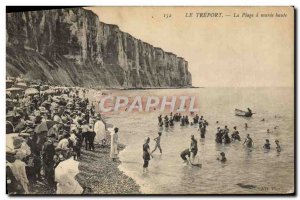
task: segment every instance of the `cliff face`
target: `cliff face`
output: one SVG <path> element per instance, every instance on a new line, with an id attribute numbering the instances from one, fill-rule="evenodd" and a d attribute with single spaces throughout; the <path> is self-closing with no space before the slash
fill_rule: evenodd
<path id="1" fill-rule="evenodd" d="M 7 14 L 6 34 L 7 50 L 7 55 L 6 66 L 8 76 L 15 76 L 22 75 L 26 79 L 30 79 L 62 85 L 73 86 L 123 88 L 170 87 L 191 86 L 191 75 L 188 70 L 188 62 L 172 53 L 164 52 L 162 49 L 154 47 L 123 32 L 115 25 L 111 25 L 100 22 L 98 16 L 91 11 L 80 8 L 73 8 L 69 9 L 64 9 L 11 13 Z"/>

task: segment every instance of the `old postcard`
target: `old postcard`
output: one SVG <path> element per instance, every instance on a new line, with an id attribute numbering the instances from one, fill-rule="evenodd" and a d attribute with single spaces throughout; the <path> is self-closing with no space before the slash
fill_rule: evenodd
<path id="1" fill-rule="evenodd" d="M 294 28 L 294 7 L 73 7 L 63 8 L 7 7 L 6 20 L 6 190 L 9 195 L 97 195 L 207 194 L 295 194 L 295 157 Z"/>

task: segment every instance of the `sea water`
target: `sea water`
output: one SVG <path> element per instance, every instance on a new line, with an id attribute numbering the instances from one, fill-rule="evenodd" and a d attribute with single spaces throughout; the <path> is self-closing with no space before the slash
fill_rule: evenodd
<path id="1" fill-rule="evenodd" d="M 148 173 L 143 173 L 142 146 L 146 137 L 151 137 L 150 150 L 154 149 L 155 143 L 154 139 L 160 130 L 157 118 L 159 114 L 166 115 L 170 114 L 157 111 L 145 113 L 134 113 L 122 112 L 111 114 L 107 116 L 107 122 L 119 127 L 119 136 L 120 142 L 126 145 L 126 149 L 120 152 L 121 165 L 119 167 L 123 172 L 134 179 L 141 187 L 142 193 L 155 194 L 220 194 L 225 193 L 236 194 L 259 193 L 289 193 L 294 192 L 294 88 L 195 88 L 191 89 L 177 89 L 143 90 L 122 91 L 121 93 L 131 96 L 139 95 L 143 96 L 152 95 L 179 95 L 183 93 L 198 96 L 199 116 L 203 115 L 209 124 L 207 130 L 205 139 L 200 139 L 200 134 L 197 125 L 180 126 L 179 122 L 175 123 L 174 127 L 164 128 L 162 132 L 161 145 L 163 151 L 162 156 L 158 149 L 153 153 L 154 158 L 150 160 Z M 226 124 L 230 130 L 230 136 L 235 125 L 240 134 L 242 141 L 224 145 L 214 143 L 217 127 L 223 128 Z M 202 168 L 183 164 L 180 154 L 183 150 L 190 147 L 190 138 L 192 134 L 196 137 L 198 144 L 198 154 L 193 162 L 202 164 Z M 235 116 L 234 108 L 245 109 L 250 107 L 254 113 L 253 117 L 249 118 Z M 254 141 L 254 147 L 251 152 L 242 145 L 248 133 Z M 226 153 L 227 162 L 223 164 L 216 159 L 222 151 Z M 266 139 L 270 140 L 271 150 L 266 152 L 263 148 Z M 276 149 L 275 138 L 280 141 L 282 152 L 278 153 Z M 249 129 L 243 128 L 247 122 Z M 266 133 L 269 128 L 271 133 Z M 193 118 L 190 116 L 190 123 Z M 190 113 L 181 113 L 185 115 Z M 261 121 L 264 117 L 265 121 Z"/>

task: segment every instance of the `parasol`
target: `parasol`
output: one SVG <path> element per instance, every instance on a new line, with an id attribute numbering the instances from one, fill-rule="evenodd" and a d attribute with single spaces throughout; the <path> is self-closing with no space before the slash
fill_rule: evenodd
<path id="1" fill-rule="evenodd" d="M 39 91 L 37 89 L 33 88 L 29 88 L 25 90 L 25 95 L 32 95 L 39 94 Z"/>
<path id="2" fill-rule="evenodd" d="M 27 84 L 23 82 L 19 82 L 15 85 L 21 88 L 27 88 Z"/>
<path id="3" fill-rule="evenodd" d="M 17 91 L 22 91 L 25 89 L 14 87 L 6 89 L 6 91 L 12 92 Z"/>
<path id="4" fill-rule="evenodd" d="M 48 89 L 43 92 L 46 94 L 55 94 L 56 93 L 55 90 L 51 89 Z"/>

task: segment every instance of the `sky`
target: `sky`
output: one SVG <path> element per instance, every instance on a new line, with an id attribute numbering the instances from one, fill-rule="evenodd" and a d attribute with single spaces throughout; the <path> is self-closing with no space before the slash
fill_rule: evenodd
<path id="1" fill-rule="evenodd" d="M 189 64 L 189 70 L 192 75 L 192 82 L 193 86 L 204 87 L 293 87 L 294 83 L 294 16 L 292 7 L 87 7 L 99 16 L 100 21 L 111 24 L 115 24 L 119 26 L 121 30 L 130 34 L 135 37 L 162 49 L 166 51 L 171 52 L 187 60 Z M 205 17 L 205 13 L 222 13 L 220 14 L 212 14 L 208 17 Z M 269 14 L 269 17 L 262 17 L 261 14 Z M 186 15 L 190 16 L 191 12 L 193 17 L 187 17 Z M 274 17 L 270 17 L 272 13 Z"/>

